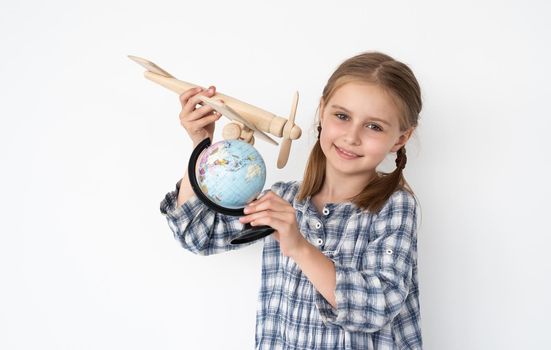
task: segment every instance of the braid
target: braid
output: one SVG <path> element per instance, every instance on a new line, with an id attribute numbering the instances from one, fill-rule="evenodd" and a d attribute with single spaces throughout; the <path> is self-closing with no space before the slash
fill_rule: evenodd
<path id="1" fill-rule="evenodd" d="M 407 161 L 406 150 L 404 145 L 403 147 L 398 150 L 397 153 L 397 157 L 395 163 L 398 171 L 400 171 L 400 172 L 405 168 Z"/>

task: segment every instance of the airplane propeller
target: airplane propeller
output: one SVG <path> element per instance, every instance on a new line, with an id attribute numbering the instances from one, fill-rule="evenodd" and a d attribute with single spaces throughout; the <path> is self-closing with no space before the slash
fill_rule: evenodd
<path id="1" fill-rule="evenodd" d="M 280 151 L 277 162 L 277 166 L 279 169 L 283 168 L 286 164 L 288 160 L 289 155 L 291 146 L 291 142 L 301 136 L 301 130 L 295 125 L 294 121 L 296 113 L 298 102 L 299 95 L 298 92 L 295 92 L 290 114 L 289 118 L 285 125 L 283 129 Z"/>

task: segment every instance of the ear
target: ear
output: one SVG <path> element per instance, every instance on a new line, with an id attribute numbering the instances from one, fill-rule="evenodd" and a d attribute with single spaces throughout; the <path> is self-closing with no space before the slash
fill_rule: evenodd
<path id="1" fill-rule="evenodd" d="M 400 135 L 397 141 L 393 146 L 391 150 L 391 152 L 396 152 L 407 143 L 412 134 L 414 130 L 414 127 L 411 127 Z"/>
<path id="2" fill-rule="evenodd" d="M 320 124 L 324 123 L 323 122 L 323 114 L 325 105 L 324 102 L 323 98 L 320 98 L 319 109 L 319 114 Z"/>

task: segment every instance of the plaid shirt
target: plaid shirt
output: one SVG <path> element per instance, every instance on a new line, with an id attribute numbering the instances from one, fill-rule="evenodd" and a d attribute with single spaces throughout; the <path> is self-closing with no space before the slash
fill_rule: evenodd
<path id="1" fill-rule="evenodd" d="M 295 182 L 273 184 L 271 190 L 292 204 L 295 209 L 300 232 L 325 255 L 334 262 L 336 270 L 336 310 L 316 290 L 293 260 L 281 254 L 278 243 L 270 236 L 264 238 L 261 285 L 256 322 L 256 349 L 262 349 L 422 349 L 418 298 L 416 222 L 417 205 L 413 196 L 405 191 L 396 191 L 378 214 L 363 211 L 351 203 L 327 204 L 319 214 L 309 199 L 299 202 L 294 199 L 301 183 Z M 184 248 L 196 254 L 209 255 L 242 247 L 229 245 L 230 238 L 240 233 L 243 226 L 236 218 L 215 213 L 194 197 L 176 208 L 179 182 L 175 191 L 168 193 L 161 203 L 161 212 L 166 215 L 169 226 Z"/>

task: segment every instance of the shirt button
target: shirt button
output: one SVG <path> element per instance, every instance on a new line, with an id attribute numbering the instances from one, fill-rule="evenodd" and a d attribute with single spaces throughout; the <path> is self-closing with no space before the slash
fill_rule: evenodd
<path id="1" fill-rule="evenodd" d="M 320 238 L 318 238 L 316 242 L 318 246 L 321 246 L 323 244 L 323 240 Z"/>
<path id="2" fill-rule="evenodd" d="M 391 254 L 393 253 L 392 249 L 388 249 L 386 250 L 386 254 L 392 255 Z"/>
<path id="3" fill-rule="evenodd" d="M 322 223 L 318 222 L 315 224 L 315 228 L 317 229 L 320 229 L 322 225 L 320 224 Z"/>
<path id="4" fill-rule="evenodd" d="M 326 217 L 329 213 L 329 209 L 325 208 L 323 209 L 323 213 Z"/>

